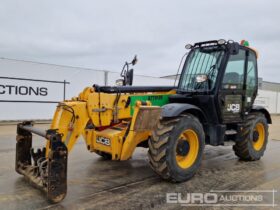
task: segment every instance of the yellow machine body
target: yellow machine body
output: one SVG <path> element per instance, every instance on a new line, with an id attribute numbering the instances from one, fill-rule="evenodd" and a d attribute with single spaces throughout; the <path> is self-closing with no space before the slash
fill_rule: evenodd
<path id="1" fill-rule="evenodd" d="M 109 93 L 97 92 L 92 88 L 85 88 L 83 92 L 79 94 L 79 97 L 63 102 L 58 105 L 53 118 L 51 129 L 57 129 L 58 133 L 62 134 L 62 140 L 70 152 L 78 139 L 82 135 L 85 141 L 88 150 L 97 153 L 101 152 L 110 154 L 113 160 L 126 160 L 131 157 L 136 147 L 142 142 L 148 140 L 151 134 L 151 131 L 160 117 L 160 113 L 161 109 L 159 105 L 154 105 L 153 102 L 157 100 L 156 104 L 164 105 L 168 96 L 175 93 L 173 90 L 166 92 L 136 93 Z M 46 150 L 47 155 L 49 152 L 49 141 L 47 141 Z M 141 101 L 142 97 L 152 100 Z M 135 97 L 135 100 L 131 100 L 131 97 Z"/>

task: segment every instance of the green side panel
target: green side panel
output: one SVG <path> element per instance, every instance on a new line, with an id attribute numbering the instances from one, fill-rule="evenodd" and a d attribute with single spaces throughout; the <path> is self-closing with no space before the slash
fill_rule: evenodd
<path id="1" fill-rule="evenodd" d="M 134 112 L 134 108 L 136 103 L 136 101 L 149 101 L 151 102 L 153 106 L 162 106 L 169 103 L 169 98 L 170 94 L 166 95 L 168 94 L 161 95 L 163 94 L 148 94 L 146 95 L 142 95 L 130 96 L 130 108 L 131 106 L 130 112 L 131 116 L 132 116 Z"/>

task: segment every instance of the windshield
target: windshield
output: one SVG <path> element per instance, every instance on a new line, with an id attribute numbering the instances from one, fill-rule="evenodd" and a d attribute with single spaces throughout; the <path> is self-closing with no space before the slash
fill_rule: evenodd
<path id="1" fill-rule="evenodd" d="M 218 70 L 220 66 L 222 58 L 224 54 L 224 50 L 216 46 L 210 46 L 212 47 L 197 48 L 191 51 L 187 59 L 182 72 L 182 77 L 179 86 L 179 91 L 189 92 L 200 91 L 207 91 L 212 90 L 215 86 Z"/>

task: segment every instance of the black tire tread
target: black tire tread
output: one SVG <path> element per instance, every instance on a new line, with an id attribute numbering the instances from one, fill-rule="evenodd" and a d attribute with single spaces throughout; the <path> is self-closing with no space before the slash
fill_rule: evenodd
<path id="1" fill-rule="evenodd" d="M 181 115 L 178 117 L 170 119 L 163 119 L 157 124 L 156 128 L 152 133 L 152 138 L 149 139 L 149 147 L 148 156 L 150 165 L 153 170 L 161 177 L 166 180 L 173 182 L 180 182 L 172 177 L 166 161 L 166 156 L 167 144 L 172 131 L 178 122 L 183 117 L 185 117 L 198 122 L 199 123 L 200 123 L 198 119 L 192 115 L 188 114 L 186 115 Z"/>
<path id="2" fill-rule="evenodd" d="M 254 122 L 258 117 L 265 118 L 263 114 L 261 113 L 255 112 L 257 113 L 250 113 L 246 120 L 246 121 L 243 128 L 241 136 L 242 140 L 243 141 L 237 141 L 233 148 L 234 151 L 236 156 L 243 160 L 248 161 L 250 161 L 259 160 L 264 153 L 262 151 L 258 157 L 252 155 L 252 154 L 249 149 L 250 139 L 250 133 L 253 128 L 254 130 Z"/>

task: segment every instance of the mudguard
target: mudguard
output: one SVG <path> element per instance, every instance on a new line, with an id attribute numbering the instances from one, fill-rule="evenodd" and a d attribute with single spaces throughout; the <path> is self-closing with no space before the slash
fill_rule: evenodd
<path id="1" fill-rule="evenodd" d="M 272 124 L 272 121 L 271 116 L 267 109 L 265 107 L 257 105 L 253 105 L 252 110 L 251 108 L 251 112 L 262 112 L 265 116 L 267 120 L 268 123 L 271 124 Z"/>
<path id="2" fill-rule="evenodd" d="M 196 106 L 191 104 L 179 103 L 172 103 L 162 106 L 162 111 L 161 116 L 165 118 L 178 116 L 184 112 L 192 113 L 193 114 L 197 116 L 202 122 L 206 122 L 207 120 L 205 119 L 207 119 L 204 113 L 200 108 Z"/>

